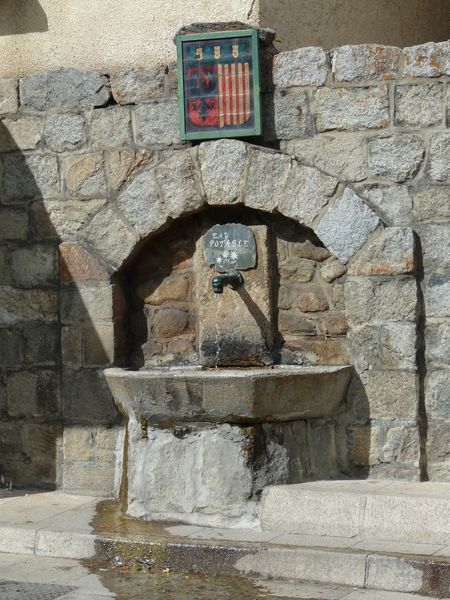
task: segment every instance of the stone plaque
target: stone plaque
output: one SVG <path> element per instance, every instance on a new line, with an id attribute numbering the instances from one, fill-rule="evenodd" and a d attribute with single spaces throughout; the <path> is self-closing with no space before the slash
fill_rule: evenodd
<path id="1" fill-rule="evenodd" d="M 205 260 L 210 266 L 214 266 L 217 271 L 222 273 L 232 270 L 244 270 L 256 267 L 256 259 L 257 255 L 255 239 L 253 233 L 250 228 L 244 225 L 232 223 L 224 225 L 216 225 L 207 231 L 204 237 L 204 254 Z"/>

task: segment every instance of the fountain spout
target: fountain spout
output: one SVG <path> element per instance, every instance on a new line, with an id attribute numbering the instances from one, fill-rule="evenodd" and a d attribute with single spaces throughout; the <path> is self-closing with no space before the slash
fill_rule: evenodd
<path id="1" fill-rule="evenodd" d="M 215 276 L 212 281 L 214 293 L 218 294 L 222 294 L 224 286 L 230 285 L 233 290 L 242 285 L 243 285 L 244 281 L 242 274 L 238 271 L 232 270 L 223 274 Z"/>

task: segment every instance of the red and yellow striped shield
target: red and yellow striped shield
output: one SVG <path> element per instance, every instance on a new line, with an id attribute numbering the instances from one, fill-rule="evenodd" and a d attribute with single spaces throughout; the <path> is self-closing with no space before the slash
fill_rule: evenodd
<path id="1" fill-rule="evenodd" d="M 229 125 L 241 125 L 247 122 L 251 118 L 250 81 L 250 72 L 249 63 L 234 63 L 230 64 L 217 64 L 218 74 L 218 106 L 219 128 Z"/>

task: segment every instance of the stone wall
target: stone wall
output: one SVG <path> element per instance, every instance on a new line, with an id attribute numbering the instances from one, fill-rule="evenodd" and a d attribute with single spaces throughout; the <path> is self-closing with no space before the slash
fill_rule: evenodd
<path id="1" fill-rule="evenodd" d="M 343 476 L 450 479 L 450 415 L 447 407 L 450 385 L 450 288 L 449 107 L 450 43 L 432 43 L 404 50 L 377 46 L 346 46 L 329 53 L 314 47 L 278 54 L 273 68 L 275 88 L 264 93 L 265 135 L 257 144 L 279 148 L 278 152 L 231 141 L 206 144 L 193 148 L 180 142 L 174 71 L 169 67 L 104 74 L 68 69 L 0 82 L 2 177 L 0 216 L 0 462 L 3 481 L 17 485 L 59 486 L 69 491 L 108 494 L 118 490 L 113 468 L 121 447 L 119 419 L 101 373 L 110 364 L 125 364 L 122 352 L 128 328 L 121 275 L 150 237 L 161 232 L 174 219 L 219 204 L 245 203 L 247 207 L 270 213 L 276 210 L 313 231 L 332 256 L 313 266 L 326 300 L 334 296 L 336 315 L 314 318 L 314 331 L 326 344 L 308 351 L 323 358 L 335 336 L 344 339 L 344 295 L 351 363 L 356 369 L 346 405 L 332 421 L 315 423 L 318 453 L 325 447 Z M 294 326 L 280 305 L 280 318 L 289 328 L 312 327 L 310 307 L 321 301 L 321 293 L 303 295 L 298 281 Z M 280 250 L 282 282 L 287 281 L 294 265 L 297 274 L 313 268 L 293 245 Z"/>

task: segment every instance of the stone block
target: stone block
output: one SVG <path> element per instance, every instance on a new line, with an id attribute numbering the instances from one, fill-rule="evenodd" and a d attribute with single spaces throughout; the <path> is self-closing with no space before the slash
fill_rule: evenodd
<path id="1" fill-rule="evenodd" d="M 63 372 L 63 410 L 64 418 L 75 424 L 90 423 L 113 423 L 117 417 L 117 412 L 104 380 L 102 371 L 93 369 L 84 369 L 80 371 L 72 371 L 66 368 Z"/>
<path id="2" fill-rule="evenodd" d="M 415 135 L 405 134 L 397 134 L 391 137 L 373 138 L 368 141 L 369 157 L 369 172 L 371 175 L 384 177 L 396 182 L 402 182 L 414 177 L 419 169 L 424 157 L 425 151 L 423 140 L 419 137 Z"/>
<path id="3" fill-rule="evenodd" d="M 447 182 L 450 178 L 450 133 L 448 132 L 436 134 L 436 135 L 432 137 L 430 145 L 430 155 L 428 168 L 431 179 L 441 182 Z"/>
<path id="4" fill-rule="evenodd" d="M 0 319 L 0 324 L 14 324 L 23 321 L 52 321 L 56 320 L 58 313 L 58 296 L 57 292 L 53 290 L 37 289 L 20 289 L 7 286 L 3 286 L 1 290 Z"/>
<path id="5" fill-rule="evenodd" d="M 329 305 L 327 300 L 325 296 L 319 287 L 314 288 L 310 287 L 307 291 L 303 291 L 303 293 L 300 289 L 297 298 L 297 307 L 303 312 L 309 313 L 310 312 L 321 312 L 329 309 Z"/>
<path id="6" fill-rule="evenodd" d="M 94 154 L 76 155 L 71 155 L 63 157 L 62 172 L 66 188 L 68 195 L 83 196 L 101 196 L 106 194 L 106 182 L 103 157 L 102 153 L 92 153 Z"/>
<path id="7" fill-rule="evenodd" d="M 329 313 L 328 315 L 319 319 L 317 325 L 318 333 L 324 335 L 329 335 L 333 336 L 340 335 L 344 335 L 347 333 L 348 325 L 347 320 L 344 315 L 340 314 L 333 313 Z"/>
<path id="8" fill-rule="evenodd" d="M 61 302 L 60 315 L 63 323 L 78 322 L 86 322 L 88 323 L 106 321 L 110 321 L 113 316 L 113 289 L 110 285 L 93 284 L 95 285 L 71 286 L 66 286 L 61 289 Z"/>
<path id="9" fill-rule="evenodd" d="M 292 167 L 292 161 L 290 157 L 276 153 L 262 151 L 252 149 L 250 153 L 250 163 L 247 175 L 245 194 L 245 202 L 246 206 L 257 209 L 271 212 L 278 207 L 280 197 L 286 183 Z"/>
<path id="10" fill-rule="evenodd" d="M 40 119 L 35 117 L 20 117 L 15 120 L 9 119 L 5 119 L 1 122 L 0 131 L 0 152 L 5 152 L 17 150 L 32 150 L 36 148 L 41 140 L 42 128 L 42 123 Z"/>
<path id="11" fill-rule="evenodd" d="M 160 65 L 146 69 L 122 70 L 111 74 L 111 86 L 114 99 L 120 104 L 138 104 L 156 99 L 164 95 L 165 82 L 167 67 Z"/>
<path id="12" fill-rule="evenodd" d="M 330 130 L 347 130 L 354 131 L 362 129 L 384 128 L 388 126 L 390 121 L 388 91 L 386 85 L 373 88 L 321 88 L 316 93 L 316 127 L 319 132 Z"/>
<path id="13" fill-rule="evenodd" d="M 307 429 L 311 474 L 313 479 L 327 479 L 338 476 L 337 457 L 335 425 L 332 423 L 324 423 L 320 421 L 310 420 L 307 423 Z"/>
<path id="14" fill-rule="evenodd" d="M 71 237 L 79 231 L 93 215 L 96 212 L 107 202 L 103 199 L 94 199 L 90 200 L 40 201 L 35 202 L 31 205 L 30 218 L 30 227 L 32 238 L 37 241 L 50 240 L 60 241 Z"/>
<path id="15" fill-rule="evenodd" d="M 90 71 L 69 68 L 46 72 L 34 75 L 27 76 L 19 80 L 20 98 L 22 106 L 27 109 L 42 111 L 50 109 L 70 109 L 85 108 L 105 105 L 110 97 L 109 83 L 106 76 Z"/>
<path id="16" fill-rule="evenodd" d="M 113 325 L 102 325 L 97 324 L 83 330 L 84 365 L 88 367 L 105 366 L 112 364 L 114 360 L 115 351 L 115 342 L 114 329 Z"/>
<path id="17" fill-rule="evenodd" d="M 167 302 L 184 301 L 191 299 L 192 279 L 190 273 L 173 273 L 166 276 L 164 275 L 150 279 L 140 284 L 136 289 L 136 295 L 147 304 L 158 306 Z"/>
<path id="18" fill-rule="evenodd" d="M 426 337 L 427 359 L 429 366 L 436 367 L 447 367 L 450 363 L 450 324 L 445 321 L 441 323 L 433 322 L 428 322 L 426 330 Z"/>
<path id="19" fill-rule="evenodd" d="M 381 323 L 401 321 L 414 321 L 417 301 L 417 293 L 416 282 L 412 277 L 403 279 L 373 280 L 366 279 L 346 281 L 345 289 L 346 313 L 352 324 L 359 325 L 367 323 Z"/>
<path id="20" fill-rule="evenodd" d="M 107 281 L 109 278 L 107 272 L 97 259 L 79 244 L 75 242 L 66 242 L 59 245 L 59 272 L 61 281 L 68 283 L 92 281 Z"/>
<path id="21" fill-rule="evenodd" d="M 310 110 L 309 99 L 307 92 L 295 90 L 277 90 L 274 95 L 273 104 L 273 123 L 268 123 L 269 127 L 273 130 L 274 139 L 285 140 L 290 140 L 294 138 L 302 138 L 311 137 L 314 132 L 314 126 L 312 114 Z"/>
<path id="22" fill-rule="evenodd" d="M 347 45 L 333 50 L 332 55 L 332 69 L 336 81 L 343 82 L 354 82 L 372 80 L 384 80 L 394 79 L 398 76 L 401 53 L 400 49 L 396 47 L 373 44 L 363 44 L 359 45 Z"/>
<path id="23" fill-rule="evenodd" d="M 113 107 L 93 110 L 90 122 L 90 145 L 95 150 L 100 150 L 110 148 L 121 148 L 130 146 L 131 138 L 131 119 L 129 109 L 124 107 Z"/>
<path id="24" fill-rule="evenodd" d="M 404 66 L 403 73 L 403 77 L 437 77 L 450 74 L 450 41 L 443 42 L 431 42 L 406 48 L 403 49 Z"/>
<path id="25" fill-rule="evenodd" d="M 444 116 L 444 89 L 442 83 L 432 83 L 424 85 L 400 85 L 396 87 L 395 94 L 395 121 L 397 125 L 404 125 L 414 127 L 427 127 L 441 124 Z"/>
<path id="26" fill-rule="evenodd" d="M 292 255 L 297 258 L 306 259 L 321 262 L 330 257 L 330 253 L 327 249 L 322 246 L 315 245 L 309 239 L 304 242 L 297 242 L 292 244 Z"/>
<path id="27" fill-rule="evenodd" d="M 338 184 L 337 179 L 325 175 L 317 169 L 299 165 L 294 161 L 291 171 L 289 179 L 283 193 L 279 193 L 282 198 L 279 207 L 280 213 L 310 227 L 321 210 L 328 202 L 335 192 Z"/>
<path id="28" fill-rule="evenodd" d="M 66 368 L 76 370 L 80 369 L 83 363 L 83 342 L 82 329 L 74 326 L 61 327 L 61 346 L 62 360 L 63 364 Z"/>
<path id="29" fill-rule="evenodd" d="M 368 588 L 409 592 L 421 592 L 423 585 L 423 572 L 413 564 L 409 564 L 400 558 L 393 557 L 370 555 L 368 561 L 366 575 L 366 584 Z M 383 518 L 383 514 L 379 514 L 379 518 Z"/>
<path id="30" fill-rule="evenodd" d="M 427 375 L 425 385 L 425 402 L 427 414 L 429 419 L 443 419 L 450 420 L 450 403 L 447 401 L 450 396 L 450 369 L 432 371 Z M 438 436 L 435 443 L 438 443 L 439 437 Z"/>
<path id="31" fill-rule="evenodd" d="M 344 337 L 331 338 L 326 336 L 301 336 L 291 337 L 285 336 L 283 351 L 288 353 L 294 360 L 295 364 L 316 365 L 345 365 L 349 364 L 348 340 Z"/>
<path id="32" fill-rule="evenodd" d="M 0 246 L 0 285 L 10 283 L 11 278 L 10 275 L 10 254 L 9 249 L 5 246 Z M 1 217 L 1 211 L 0 214 Z"/>
<path id="33" fill-rule="evenodd" d="M 409 225 L 412 221 L 412 199 L 410 193 L 410 189 L 403 185 L 381 186 L 373 185 L 360 189 L 361 194 L 369 200 L 370 205 L 375 208 L 385 224 L 389 226 L 402 226 Z"/>
<path id="34" fill-rule="evenodd" d="M 64 429 L 63 440 L 64 461 L 78 461 L 93 462 L 95 454 L 95 439 L 96 435 L 95 428 L 86 425 L 72 426 L 67 425 Z"/>
<path id="35" fill-rule="evenodd" d="M 289 334 L 295 334 L 299 333 L 305 335 L 314 335 L 316 332 L 316 326 L 314 320 L 307 319 L 303 316 L 291 310 L 279 310 L 278 315 L 278 327 L 281 332 Z"/>
<path id="36" fill-rule="evenodd" d="M 36 324 L 28 324 L 22 328 L 22 334 L 25 345 L 24 362 L 31 366 L 50 366 L 59 363 L 59 329 L 58 324 L 38 323 Z"/>
<path id="37" fill-rule="evenodd" d="M 427 317 L 450 317 L 450 276 L 434 273 L 426 274 L 423 290 Z"/>
<path id="38" fill-rule="evenodd" d="M 179 126 L 178 103 L 175 98 L 165 101 L 152 103 L 139 106 L 134 110 L 134 132 L 136 143 L 143 146 L 160 145 L 170 145 L 180 143 L 179 132 Z"/>
<path id="39" fill-rule="evenodd" d="M 53 284 L 57 279 L 58 255 L 56 246 L 46 245 L 35 245 L 25 248 L 19 248 L 11 252 L 11 272 L 13 280 L 17 285 L 27 287 Z"/>
<path id="40" fill-rule="evenodd" d="M 9 113 L 13 113 L 17 112 L 18 108 L 18 84 L 16 80 L 12 79 L 0 79 L 0 115 L 2 116 Z"/>
<path id="41" fill-rule="evenodd" d="M 417 336 L 415 324 L 407 323 L 391 323 L 380 326 L 380 342 L 381 346 L 380 355 L 380 364 L 382 368 L 391 369 L 409 369 L 414 370 L 416 365 L 416 358 Z"/>
<path id="42" fill-rule="evenodd" d="M 354 253 L 362 247 L 370 234 L 379 225 L 379 219 L 350 188 L 346 188 L 342 197 L 333 202 L 318 224 L 314 229 L 318 237 L 333 254 L 343 263 L 347 263 Z"/>
<path id="43" fill-rule="evenodd" d="M 243 179 L 247 164 L 247 145 L 239 141 L 222 139 L 218 141 L 206 144 L 201 144 L 198 151 L 198 156 L 200 163 L 203 185 L 208 201 L 210 205 L 230 204 L 241 199 L 241 192 L 243 183 Z"/>
<path id="44" fill-rule="evenodd" d="M 351 262 L 348 271 L 349 275 L 363 276 L 380 275 L 396 275 L 407 274 L 413 272 L 416 266 L 414 248 L 414 235 L 413 230 L 409 228 L 389 227 L 381 231 L 379 236 L 374 239 L 363 248 Z"/>
<path id="45" fill-rule="evenodd" d="M 323 134 L 310 139 L 286 141 L 281 148 L 287 153 L 295 156 L 305 163 L 318 168 L 333 176 L 345 181 L 356 182 L 367 178 L 367 146 L 364 139 L 358 138 L 345 138 Z"/>
<path id="46" fill-rule="evenodd" d="M 105 168 L 107 179 L 109 189 L 113 191 L 119 189 L 124 182 L 128 179 L 130 175 L 137 172 L 151 162 L 154 155 L 150 152 L 142 150 L 138 151 L 126 150 L 120 151 L 108 151 L 104 153 L 105 161 Z"/>
<path id="47" fill-rule="evenodd" d="M 59 377 L 55 371 L 42 370 L 30 372 L 24 371 L 10 373 L 7 378 L 7 408 L 9 416 L 14 417 L 55 417 L 59 415 L 60 411 L 60 400 Z"/>
<path id="48" fill-rule="evenodd" d="M 199 175 L 193 153 L 184 151 L 175 153 L 164 162 L 158 165 L 155 170 L 157 183 L 162 193 L 166 214 L 172 218 L 176 218 L 186 213 L 192 212 L 204 206 L 204 199 Z M 180 181 L 184 182 L 180 187 Z"/>
<path id="49" fill-rule="evenodd" d="M 105 260 L 114 268 L 118 268 L 129 255 L 139 239 L 137 235 L 131 228 L 125 226 L 124 222 L 119 214 L 110 207 L 106 207 L 100 212 L 96 214 L 84 231 L 85 238 L 100 255 Z"/>
<path id="50" fill-rule="evenodd" d="M 0 208 L 0 241 L 15 240 L 23 241 L 27 239 L 28 231 L 28 215 L 26 211 L 21 209 L 20 210 Z"/>
<path id="51" fill-rule="evenodd" d="M 446 223 L 424 223 L 417 227 L 422 249 L 423 263 L 426 270 L 431 271 L 441 271 L 450 268 L 450 226 Z"/>
<path id="52" fill-rule="evenodd" d="M 273 66 L 273 80 L 275 85 L 281 88 L 286 88 L 296 86 L 321 86 L 325 84 L 329 71 L 329 65 L 328 56 L 321 47 L 306 47 L 280 53 L 274 57 Z"/>
<path id="53" fill-rule="evenodd" d="M 4 202 L 11 202 L 24 201 L 32 199 L 47 198 L 57 196 L 60 192 L 60 188 L 57 159 L 52 155 L 30 155 L 26 156 L 19 154 L 10 154 L 3 157 L 4 174 L 3 179 Z"/>
<path id="54" fill-rule="evenodd" d="M 291 260 L 280 266 L 278 270 L 279 271 L 280 279 L 292 283 L 307 283 L 313 279 L 315 271 L 316 262 L 305 259 L 301 259 L 297 260 Z"/>
<path id="55" fill-rule="evenodd" d="M 86 142 L 86 133 L 85 120 L 82 115 L 74 114 L 51 114 L 46 119 L 44 131 L 44 140 L 47 147 L 54 152 L 62 152 L 75 150 L 83 146 Z"/>
<path id="56" fill-rule="evenodd" d="M 187 311 L 175 308 L 165 308 L 155 311 L 152 321 L 152 331 L 156 338 L 170 338 L 182 334 L 188 330 L 189 320 L 189 314 Z"/>
<path id="57" fill-rule="evenodd" d="M 376 326 L 354 326 L 352 324 L 348 333 L 350 348 L 350 354 L 352 359 L 352 363 L 358 373 L 365 372 L 368 368 L 380 368 L 379 360 L 380 348 L 379 350 L 378 329 Z M 353 316 L 347 313 L 349 320 Z"/>
<path id="58" fill-rule="evenodd" d="M 18 367 L 23 364 L 24 356 L 24 342 L 20 330 L 16 328 L 12 329 L 0 328 L 0 363 L 3 368 L 14 367 Z M 4 291 L 0 289 L 0 294 Z"/>
<path id="59" fill-rule="evenodd" d="M 96 448 L 95 446 L 97 463 L 114 464 L 121 453 L 120 443 L 124 434 L 123 427 L 118 427 L 98 426 L 96 432 Z"/>
<path id="60" fill-rule="evenodd" d="M 168 217 L 168 208 L 165 206 L 161 197 L 156 178 L 155 170 L 152 168 L 146 168 L 137 174 L 120 192 L 117 199 L 118 206 L 128 220 L 134 227 L 141 237 L 158 229 L 165 223 Z"/>
<path id="61" fill-rule="evenodd" d="M 375 425 L 369 426 L 361 426 L 357 425 L 350 428 L 351 461 L 354 465 L 361 466 L 371 466 L 376 465 L 379 461 L 379 457 L 378 453 L 380 432 L 379 428 Z"/>
<path id="62" fill-rule="evenodd" d="M 413 190 L 413 212 L 415 221 L 424 221 L 438 219 L 450 219 L 450 187 L 428 187 L 417 188 Z"/>
<path id="63" fill-rule="evenodd" d="M 102 497 L 113 497 L 115 490 L 115 482 L 114 467 L 110 465 L 87 464 L 83 461 L 78 462 L 65 463 L 64 465 L 62 486 L 65 493 L 70 494 L 78 494 Z M 81 556 L 93 556 L 95 553 L 94 541 L 92 535 L 87 538 L 88 551 L 84 545 L 80 552 Z M 63 548 L 56 550 L 58 556 L 61 556 L 63 552 L 67 552 L 68 544 L 66 540 L 64 540 Z M 71 545 L 69 546 L 70 557 L 74 557 L 78 558 L 78 555 Z M 54 532 L 44 531 L 39 532 L 40 539 L 44 533 L 48 535 Z"/>
<path id="64" fill-rule="evenodd" d="M 331 283 L 343 275 L 347 272 L 347 267 L 338 260 L 334 258 L 323 264 L 320 268 L 320 275 L 326 282 Z"/>

